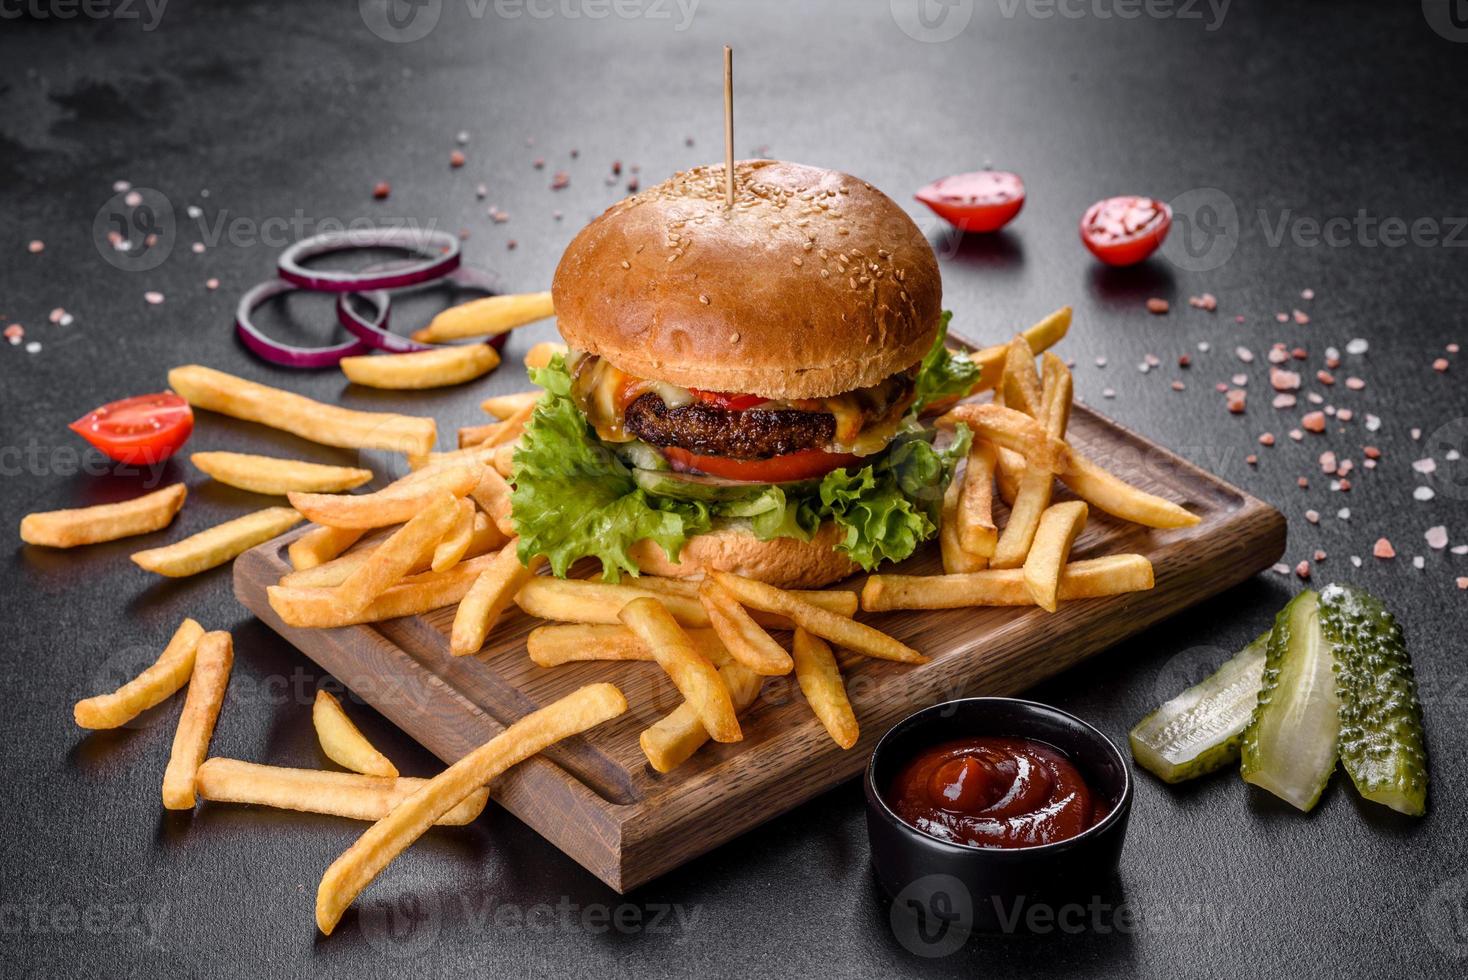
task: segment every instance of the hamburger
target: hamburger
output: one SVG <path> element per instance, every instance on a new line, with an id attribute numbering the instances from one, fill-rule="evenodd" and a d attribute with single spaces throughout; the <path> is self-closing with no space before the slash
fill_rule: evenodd
<path id="1" fill-rule="evenodd" d="M 513 513 L 523 560 L 543 554 L 559 576 L 581 558 L 598 558 L 609 581 L 624 573 L 693 576 L 715 567 L 786 587 L 817 587 L 907 556 L 936 532 L 941 496 L 966 445 L 966 432 L 942 449 L 918 420 L 923 406 L 966 393 L 978 378 L 978 365 L 945 349 L 940 273 L 931 247 L 906 212 L 870 184 L 843 173 L 781 161 L 755 160 L 736 164 L 736 203 L 725 208 L 724 166 L 698 167 L 625 199 L 588 224 L 568 246 L 553 278 L 554 306 L 568 352 L 531 376 L 545 390 L 514 457 Z"/>

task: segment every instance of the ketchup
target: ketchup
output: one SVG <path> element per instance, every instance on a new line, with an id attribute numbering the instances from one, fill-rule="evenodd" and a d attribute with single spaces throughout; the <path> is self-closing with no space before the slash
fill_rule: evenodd
<path id="1" fill-rule="evenodd" d="M 944 742 L 921 752 L 896 775 L 888 795 L 890 806 L 902 820 L 926 834 L 951 843 L 990 848 L 1021 848 L 1053 843 L 1074 837 L 1096 824 L 1112 807 L 1094 795 L 1075 765 L 1063 753 L 1042 742 L 1024 738 L 978 737 Z"/>

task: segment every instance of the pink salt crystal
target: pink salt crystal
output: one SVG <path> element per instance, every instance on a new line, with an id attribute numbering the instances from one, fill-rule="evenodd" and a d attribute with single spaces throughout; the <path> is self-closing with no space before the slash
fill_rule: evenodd
<path id="1" fill-rule="evenodd" d="M 1278 391 L 1288 391 L 1297 390 L 1301 385 L 1301 376 L 1295 372 L 1274 368 L 1270 374 L 1271 385 Z"/>
<path id="2" fill-rule="evenodd" d="M 1459 576 L 1456 580 L 1456 584 L 1460 590 L 1468 590 L 1468 576 Z"/>
<path id="3" fill-rule="evenodd" d="M 1294 407 L 1297 402 L 1296 395 L 1286 393 L 1276 395 L 1273 400 L 1273 407 L 1277 408 L 1287 408 Z"/>
<path id="4" fill-rule="evenodd" d="M 1441 373 L 1445 373 L 1448 369 L 1449 363 L 1446 358 L 1436 358 L 1432 365 L 1433 369 Z"/>
<path id="5" fill-rule="evenodd" d="M 1322 472 L 1328 474 L 1333 474 L 1337 472 L 1338 466 L 1336 453 L 1332 451 L 1326 451 L 1319 456 L 1319 462 Z"/>
<path id="6" fill-rule="evenodd" d="M 1258 438 L 1258 442 L 1262 445 L 1267 446 L 1271 446 L 1275 445 L 1275 436 L 1269 432 L 1264 432 Z"/>
<path id="7" fill-rule="evenodd" d="M 1318 524 L 1319 522 L 1320 516 L 1318 512 L 1312 509 L 1306 511 L 1304 516 L 1309 523 L 1314 524 Z"/>
<path id="8" fill-rule="evenodd" d="M 1327 556 L 1325 551 L 1318 549 L 1314 552 L 1314 559 L 1317 563 L 1326 560 Z"/>
<path id="9" fill-rule="evenodd" d="M 1236 347 L 1235 353 L 1239 360 L 1245 363 L 1252 363 L 1254 360 L 1254 353 L 1244 346 Z"/>
<path id="10" fill-rule="evenodd" d="M 1303 580 L 1309 580 L 1311 575 L 1311 567 L 1308 561 L 1302 560 L 1295 566 L 1295 572 L 1298 577 Z"/>
<path id="11" fill-rule="evenodd" d="M 1353 411 L 1349 409 L 1341 409 L 1336 412 L 1336 418 L 1343 422 L 1349 422 L 1353 417 Z"/>
<path id="12" fill-rule="evenodd" d="M 1359 377 L 1351 376 L 1346 379 L 1345 384 L 1348 389 L 1355 391 L 1361 390 L 1366 387 L 1365 381 Z"/>
<path id="13" fill-rule="evenodd" d="M 1226 393 L 1228 390 L 1228 385 L 1222 382 L 1218 382 L 1215 386 L 1216 391 L 1220 393 Z"/>
<path id="14" fill-rule="evenodd" d="M 44 242 L 38 239 L 29 241 L 27 248 L 31 254 L 39 254 L 44 250 L 45 246 Z"/>
<path id="15" fill-rule="evenodd" d="M 1310 322 L 1309 316 L 1304 312 L 1298 309 L 1292 310 L 1292 316 L 1295 323 L 1300 325 L 1304 325 Z"/>
<path id="16" fill-rule="evenodd" d="M 1303 440 L 1303 432 L 1297 428 L 1295 429 L 1291 429 L 1288 433 L 1291 439 L 1297 442 Z"/>
<path id="17" fill-rule="evenodd" d="M 1234 385 L 1238 387 L 1245 387 L 1248 382 L 1248 375 L 1240 373 L 1232 376 L 1231 380 Z"/>
<path id="18" fill-rule="evenodd" d="M 148 291 L 144 293 L 144 298 L 146 302 L 152 305 L 158 305 L 164 302 L 164 296 L 161 292 L 155 291 Z"/>
<path id="19" fill-rule="evenodd" d="M 1439 525 L 1428 529 L 1425 533 L 1425 539 L 1429 547 L 1435 550 L 1441 550 L 1446 547 L 1448 540 L 1447 527 Z"/>
<path id="20" fill-rule="evenodd" d="M 1306 360 L 1308 357 L 1308 351 L 1302 347 L 1295 347 L 1291 352 L 1293 357 L 1297 360 Z"/>
<path id="21" fill-rule="evenodd" d="M 1284 312 L 1278 312 L 1274 315 L 1277 322 L 1284 323 L 1288 322 L 1289 318 L 1288 314 Z"/>
<path id="22" fill-rule="evenodd" d="M 1227 392 L 1226 399 L 1226 404 L 1229 411 L 1234 414 L 1242 414 L 1246 408 L 1246 392 L 1240 389 L 1232 389 Z"/>
<path id="23" fill-rule="evenodd" d="M 1287 361 L 1289 357 L 1288 351 L 1281 345 L 1276 345 L 1270 349 L 1266 356 L 1268 361 L 1272 364 L 1281 364 Z"/>
<path id="24" fill-rule="evenodd" d="M 1302 299 L 1311 300 L 1316 296 L 1314 290 L 1310 288 L 1302 289 L 1301 295 Z"/>
<path id="25" fill-rule="evenodd" d="M 1390 541 L 1386 537 L 1381 537 L 1376 542 L 1373 548 L 1373 556 L 1379 559 L 1391 559 L 1395 557 L 1396 553 Z"/>
<path id="26" fill-rule="evenodd" d="M 1317 380 L 1321 383 L 1327 385 L 1333 385 L 1335 382 L 1335 378 L 1327 370 L 1318 370 L 1316 376 Z"/>
<path id="27" fill-rule="evenodd" d="M 1297 486 L 1302 489 L 1308 489 L 1309 485 L 1309 480 L 1305 477 L 1299 477 L 1297 480 Z"/>
<path id="28" fill-rule="evenodd" d="M 1324 433 L 1326 426 L 1326 421 L 1323 412 L 1312 412 L 1306 414 L 1301 421 L 1301 425 L 1307 430 L 1313 433 Z"/>

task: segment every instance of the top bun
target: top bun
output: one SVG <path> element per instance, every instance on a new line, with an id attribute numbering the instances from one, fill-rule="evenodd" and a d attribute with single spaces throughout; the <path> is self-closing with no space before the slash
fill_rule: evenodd
<path id="1" fill-rule="evenodd" d="M 695 168 L 619 202 L 585 227 L 565 251 L 554 277 L 553 294 L 559 329 L 571 348 L 599 355 L 628 374 L 687 387 L 784 399 L 824 398 L 874 384 L 918 362 L 934 342 L 940 316 L 941 282 L 934 252 L 914 222 L 896 203 L 866 182 L 842 173 L 783 161 L 757 160 L 736 163 L 736 205 L 726 211 L 723 165 Z"/>

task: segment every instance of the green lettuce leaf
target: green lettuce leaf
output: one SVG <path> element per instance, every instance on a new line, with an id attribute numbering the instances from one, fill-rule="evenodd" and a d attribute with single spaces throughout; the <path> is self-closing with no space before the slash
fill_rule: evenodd
<path id="1" fill-rule="evenodd" d="M 564 576 L 573 562 L 588 555 L 600 559 L 605 579 L 616 582 L 623 571 L 636 575 L 639 568 L 628 552 L 634 542 L 650 537 L 675 561 L 687 537 L 709 530 L 711 523 L 708 507 L 700 502 L 650 496 L 636 486 L 627 467 L 590 431 L 585 418 L 569 396 L 571 378 L 559 356 L 545 369 L 532 371 L 531 379 L 546 390 L 523 434 L 513 460 L 512 510 L 522 562 L 544 554 L 556 576 Z"/>
<path id="2" fill-rule="evenodd" d="M 875 461 L 855 471 L 832 471 L 815 486 L 800 485 L 798 494 L 776 485 L 756 486 L 736 500 L 713 503 L 664 496 L 639 488 L 626 464 L 596 436 L 569 396 L 571 378 L 559 356 L 544 369 L 532 371 L 531 379 L 546 390 L 523 434 L 514 458 L 512 505 L 522 561 L 545 554 L 555 574 L 563 576 L 578 558 L 590 556 L 600 559 L 605 579 L 616 582 L 622 573 L 639 574 L 628 550 L 637 540 L 652 538 L 674 561 L 688 537 L 708 531 L 716 520 L 742 520 L 758 538 L 790 537 L 808 541 L 823 523 L 832 522 L 844 532 L 838 547 L 868 571 L 884 561 L 901 561 L 936 533 L 941 499 L 958 461 L 966 454 L 970 438 L 967 428 L 960 426 L 957 439 L 944 450 L 936 450 L 917 426 L 901 434 Z"/>
<path id="3" fill-rule="evenodd" d="M 943 311 L 939 329 L 933 345 L 921 362 L 915 386 L 916 397 L 913 408 L 914 412 L 920 412 L 931 403 L 945 398 L 966 396 L 981 377 L 982 369 L 966 352 L 950 352 L 946 346 L 947 331 L 952 315 L 951 311 Z"/>

